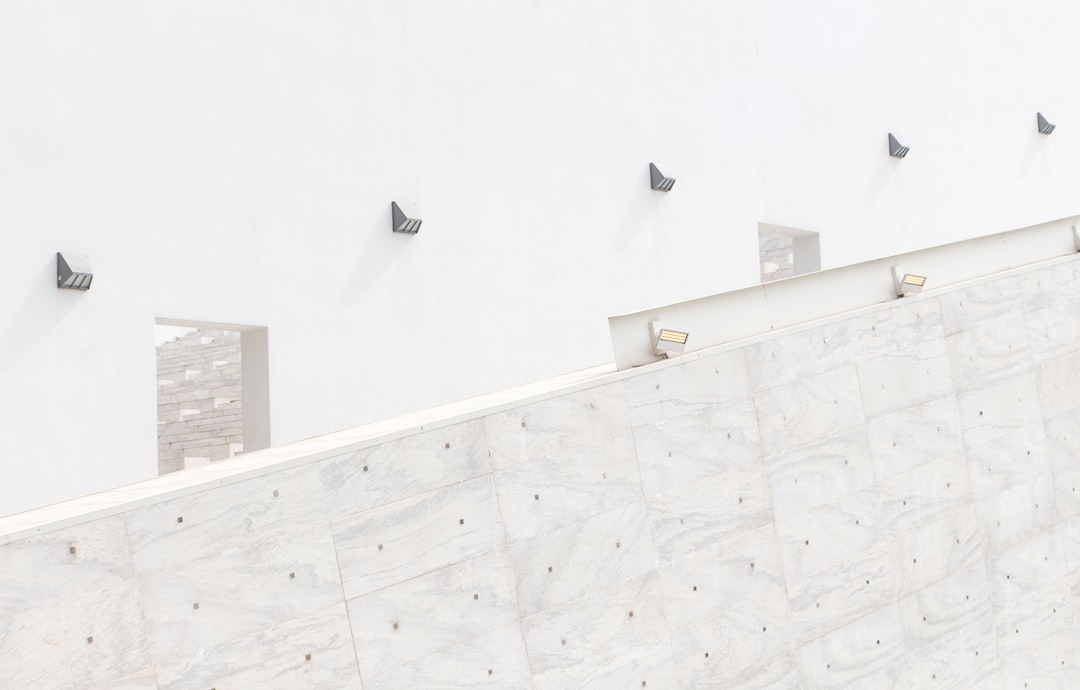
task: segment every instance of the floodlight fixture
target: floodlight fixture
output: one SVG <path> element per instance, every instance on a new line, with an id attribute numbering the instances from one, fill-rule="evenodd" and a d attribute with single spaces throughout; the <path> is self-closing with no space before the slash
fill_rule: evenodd
<path id="1" fill-rule="evenodd" d="M 888 133 L 889 153 L 890 156 L 903 159 L 907 155 L 910 149 L 908 147 L 901 144 L 892 133 Z"/>
<path id="2" fill-rule="evenodd" d="M 391 208 L 392 212 L 392 228 L 393 232 L 409 234 L 417 234 L 422 224 L 422 219 L 409 218 L 396 202 L 392 202 Z"/>
<path id="3" fill-rule="evenodd" d="M 669 357 L 684 352 L 689 336 L 688 332 L 665 328 L 658 320 L 649 323 L 654 354 Z"/>
<path id="4" fill-rule="evenodd" d="M 92 268 L 88 256 L 57 252 L 57 287 L 61 289 L 88 290 L 93 279 Z"/>
<path id="5" fill-rule="evenodd" d="M 1051 134 L 1055 130 L 1055 125 L 1050 123 L 1043 115 L 1041 112 L 1037 112 L 1037 124 L 1039 132 L 1045 135 Z"/>
<path id="6" fill-rule="evenodd" d="M 654 163 L 649 163 L 651 189 L 658 191 L 666 192 L 670 191 L 675 183 L 675 178 L 667 177 L 662 174 Z"/>
<path id="7" fill-rule="evenodd" d="M 923 288 L 926 281 L 926 276 L 919 275 L 905 272 L 899 267 L 892 267 L 896 296 L 903 297 L 908 294 L 919 293 Z"/>

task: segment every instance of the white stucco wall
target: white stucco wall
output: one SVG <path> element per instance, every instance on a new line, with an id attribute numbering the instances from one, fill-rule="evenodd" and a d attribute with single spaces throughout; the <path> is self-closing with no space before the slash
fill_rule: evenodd
<path id="1" fill-rule="evenodd" d="M 1080 96 L 1074 91 L 1080 48 L 1070 35 L 1080 9 L 1066 1 L 1026 3 L 704 2 L 418 2 L 270 2 L 0 2 L 0 224 L 6 259 L 0 282 L 0 455 L 11 468 L 0 486 L 0 514 L 150 476 L 155 467 L 153 322 L 156 317 L 268 327 L 271 439 L 280 443 L 612 360 L 605 317 L 757 283 L 757 223 L 820 230 L 823 268 L 1074 215 L 1080 176 Z M 57 250 L 90 254 L 97 276 L 89 294 L 58 293 L 50 279 Z M 425 219 L 418 237 L 388 231 L 391 199 Z M 649 191 L 646 168 L 651 160 L 678 181 L 670 195 Z M 903 162 L 884 154 L 889 130 L 912 150 Z M 1035 132 L 1036 110 L 1059 126 L 1049 138 Z"/>

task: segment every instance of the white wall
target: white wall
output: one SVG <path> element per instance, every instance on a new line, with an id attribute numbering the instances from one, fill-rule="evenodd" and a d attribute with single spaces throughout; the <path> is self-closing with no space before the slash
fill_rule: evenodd
<path id="1" fill-rule="evenodd" d="M 1073 215 L 1080 176 L 1076 44 L 1070 32 L 1080 13 L 1071 3 L 862 3 L 735 2 L 449 3 L 413 1 L 288 3 L 228 2 L 0 3 L 0 226 L 8 252 L 0 283 L 0 455 L 20 467 L 0 487 L 0 514 L 147 476 L 154 466 L 153 320 L 159 318 L 268 326 L 272 441 L 280 443 L 611 360 L 605 317 L 756 283 L 758 222 L 819 230 L 824 268 Z M 89 253 L 98 275 L 88 294 L 58 294 L 49 279 L 55 250 Z M 391 199 L 425 219 L 418 237 L 388 232 Z M 679 180 L 670 195 L 647 189 L 649 161 Z M 912 149 L 903 162 L 884 154 L 889 130 Z M 1059 127 L 1049 138 L 1034 130 L 1037 109 Z"/>

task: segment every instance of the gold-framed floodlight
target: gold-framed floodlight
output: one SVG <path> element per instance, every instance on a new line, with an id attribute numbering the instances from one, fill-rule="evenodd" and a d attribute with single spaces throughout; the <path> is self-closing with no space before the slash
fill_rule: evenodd
<path id="1" fill-rule="evenodd" d="M 900 298 L 906 295 L 920 292 L 924 287 L 926 280 L 926 276 L 905 272 L 899 267 L 892 268 L 896 294 Z"/>
<path id="2" fill-rule="evenodd" d="M 652 321 L 650 325 L 650 333 L 652 340 L 654 354 L 667 357 L 684 352 L 688 341 L 688 332 L 663 327 L 660 321 Z"/>

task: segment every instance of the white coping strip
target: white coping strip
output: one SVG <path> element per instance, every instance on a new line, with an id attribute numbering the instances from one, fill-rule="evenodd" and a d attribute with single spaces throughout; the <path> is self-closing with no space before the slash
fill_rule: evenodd
<path id="1" fill-rule="evenodd" d="M 680 356 L 620 371 L 611 363 L 352 428 L 250 453 L 199 468 L 179 471 L 120 487 L 0 518 L 0 545 L 121 513 L 144 506 L 213 489 L 392 441 L 424 431 L 433 430 L 533 403 L 637 376 L 789 334 L 896 306 L 899 298 L 690 352 Z M 1080 253 L 1025 265 L 901 298 L 905 304 L 935 298 L 941 295 L 1013 275 L 1080 260 Z"/>

